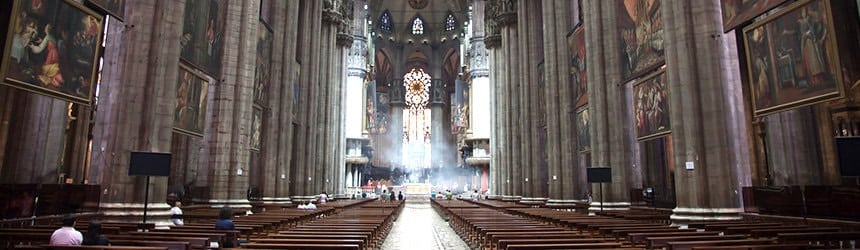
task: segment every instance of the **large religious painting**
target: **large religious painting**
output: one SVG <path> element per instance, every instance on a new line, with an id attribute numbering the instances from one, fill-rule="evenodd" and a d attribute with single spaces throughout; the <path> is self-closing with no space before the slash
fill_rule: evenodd
<path id="1" fill-rule="evenodd" d="M 580 107 L 588 103 L 586 69 L 586 53 L 584 32 L 584 28 L 581 26 L 568 37 L 568 42 L 571 55 L 570 67 L 570 72 L 572 85 L 572 89 L 574 97 L 574 107 Z"/>
<path id="2" fill-rule="evenodd" d="M 660 10 L 661 6 L 661 0 L 624 0 L 617 2 L 619 12 L 618 19 L 618 30 L 621 32 L 620 37 L 620 41 L 622 60 L 621 69 L 623 81 L 628 81 L 638 77 L 663 64 L 664 60 L 664 51 L 663 22 Z"/>
<path id="3" fill-rule="evenodd" d="M 365 130 L 372 134 L 376 133 L 376 105 L 377 101 L 376 96 L 376 81 L 371 81 L 367 83 L 365 90 L 365 106 L 366 110 L 365 115 Z"/>
<path id="4" fill-rule="evenodd" d="M 260 150 L 261 146 L 262 120 L 262 110 L 258 108 L 254 108 L 252 115 L 252 123 L 250 131 L 251 131 L 250 136 L 250 148 L 253 150 Z"/>
<path id="5" fill-rule="evenodd" d="M 258 26 L 257 34 L 256 55 L 254 86 L 254 99 L 257 104 L 266 105 L 268 100 L 266 93 L 267 93 L 270 86 L 270 79 L 273 39 L 273 33 L 261 22 Z"/>
<path id="6" fill-rule="evenodd" d="M 389 109 L 389 93 L 379 92 L 375 95 L 377 95 L 375 117 L 375 129 L 370 133 L 379 134 L 386 134 L 388 131 L 390 118 Z"/>
<path id="7" fill-rule="evenodd" d="M 103 17 L 73 1 L 33 1 L 15 1 L 11 14 L 0 75 L 2 75 L 2 84 L 87 105 L 91 102 L 93 86 L 97 79 L 98 54 L 101 42 Z"/>
<path id="8" fill-rule="evenodd" d="M 583 108 L 576 112 L 576 119 L 575 119 L 577 131 L 577 147 L 579 151 L 587 151 L 591 150 L 590 137 L 589 128 L 590 130 L 590 116 L 588 108 Z"/>
<path id="9" fill-rule="evenodd" d="M 837 53 L 833 24 L 830 14 L 829 1 L 805 1 L 794 5 L 783 11 L 743 30 L 746 43 L 748 74 L 756 115 L 762 115 L 795 107 L 812 104 L 842 96 L 842 83 L 840 65 Z"/>
<path id="10" fill-rule="evenodd" d="M 210 0 L 186 0 L 182 37 L 180 38 L 181 58 L 191 64 L 216 78 L 220 75 L 221 66 L 222 50 L 224 38 L 224 29 L 223 25 L 226 18 L 226 1 Z"/>
<path id="11" fill-rule="evenodd" d="M 451 100 L 452 111 L 451 116 L 452 119 L 451 124 L 453 133 L 464 133 L 469 126 L 469 85 L 466 81 L 459 80 L 455 80 L 455 91 Z"/>
<path id="12" fill-rule="evenodd" d="M 633 87 L 634 122 L 637 138 L 640 140 L 646 139 L 665 134 L 670 132 L 670 117 L 668 101 L 667 77 L 663 69 L 639 80 Z"/>
<path id="13" fill-rule="evenodd" d="M 207 106 L 208 84 L 208 80 L 206 76 L 195 72 L 189 67 L 184 65 L 180 65 L 179 76 L 176 88 L 176 105 L 174 113 L 174 129 L 179 132 L 197 136 L 202 136 L 205 123 L 205 115 Z"/>
<path id="14" fill-rule="evenodd" d="M 86 0 L 91 5 L 93 5 L 102 10 L 106 13 L 120 20 L 124 20 L 124 12 L 126 0 Z"/>
<path id="15" fill-rule="evenodd" d="M 721 2 L 724 30 L 726 32 L 762 14 L 786 1 L 787 0 L 722 0 Z"/>

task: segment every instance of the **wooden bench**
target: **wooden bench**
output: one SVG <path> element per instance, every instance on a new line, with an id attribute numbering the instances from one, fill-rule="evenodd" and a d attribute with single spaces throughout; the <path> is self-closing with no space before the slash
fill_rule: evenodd
<path id="1" fill-rule="evenodd" d="M 333 249 L 354 250 L 358 250 L 359 246 L 356 244 L 281 244 L 259 243 L 253 243 L 243 244 L 241 248 L 252 249 Z"/>
<path id="2" fill-rule="evenodd" d="M 674 250 L 691 250 L 695 247 L 727 246 L 753 245 L 772 244 L 776 243 L 774 238 L 764 238 L 762 239 L 745 239 L 723 240 L 716 240 L 694 241 L 672 241 L 668 242 L 669 249 Z"/>
<path id="3" fill-rule="evenodd" d="M 667 247 L 669 242 L 676 241 L 694 241 L 717 240 L 736 240 L 745 239 L 748 237 L 745 235 L 695 235 L 693 236 L 656 236 L 658 237 L 650 236 L 646 236 L 646 247 L 650 249 L 654 249 Z"/>
<path id="4" fill-rule="evenodd" d="M 622 247 L 621 243 L 559 243 L 555 244 L 511 244 L 507 245 L 505 249 L 511 250 L 520 249 L 580 249 L 608 249 L 606 248 L 617 249 Z"/>

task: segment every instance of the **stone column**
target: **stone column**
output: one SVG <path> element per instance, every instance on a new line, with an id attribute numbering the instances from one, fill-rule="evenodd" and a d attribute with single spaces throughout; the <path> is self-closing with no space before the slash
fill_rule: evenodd
<path id="1" fill-rule="evenodd" d="M 629 94 L 629 89 L 622 82 L 620 68 L 622 64 L 619 51 L 619 37 L 617 27 L 617 3 L 612 1 L 593 1 L 588 4 L 583 4 L 585 41 L 588 54 L 586 59 L 588 67 L 587 74 L 587 84 L 589 92 L 589 107 L 592 118 L 592 125 L 590 129 L 592 148 L 592 158 L 591 165 L 595 167 L 612 167 L 612 184 L 603 184 L 603 209 L 626 209 L 631 205 L 629 196 L 632 155 L 632 144 L 630 140 L 634 136 L 631 130 L 632 119 L 628 114 L 630 108 L 625 100 Z M 596 207 L 601 201 L 598 184 L 592 184 L 593 199 L 592 208 Z"/>
<path id="2" fill-rule="evenodd" d="M 503 65 L 504 57 L 503 50 L 501 46 L 502 41 L 499 27 L 496 21 L 500 1 L 496 0 L 490 0 L 486 1 L 475 1 L 475 9 L 477 14 L 483 6 L 483 18 L 476 18 L 484 21 L 484 30 L 485 36 L 484 41 L 487 49 L 491 51 L 489 55 L 489 65 L 490 79 L 492 84 L 491 107 L 493 118 L 491 145 L 490 186 L 490 197 L 496 199 L 507 193 L 507 172 L 509 169 L 509 161 L 507 160 L 510 154 L 507 148 L 507 126 L 506 97 L 504 96 L 506 87 L 505 82 L 506 73 Z"/>
<path id="3" fill-rule="evenodd" d="M 252 123 L 254 67 L 255 67 L 258 18 L 259 1 L 230 2 L 226 6 L 225 34 L 238 34 L 234 36 L 225 36 L 222 63 L 222 75 L 216 78 L 217 84 L 210 89 L 210 106 L 212 111 L 208 113 L 207 119 L 208 126 L 204 133 L 204 155 L 201 160 L 208 168 L 210 196 L 208 201 L 202 201 L 216 206 L 225 205 L 233 207 L 250 207 L 247 199 L 249 158 L 250 154 L 250 128 Z"/>
<path id="4" fill-rule="evenodd" d="M 507 178 L 505 179 L 506 191 L 504 199 L 511 200 L 519 200 L 523 193 L 524 171 L 523 167 L 529 155 L 523 153 L 523 143 L 526 138 L 522 138 L 524 128 L 522 123 L 525 116 L 520 109 L 523 105 L 520 101 L 521 86 L 520 69 L 518 65 L 522 64 L 517 26 L 517 2 L 510 0 L 503 0 L 495 3 L 495 7 L 498 14 L 495 17 L 495 22 L 499 27 L 501 36 L 503 53 L 501 68 L 505 69 L 505 87 L 502 91 L 506 96 L 504 112 L 507 112 L 505 135 L 507 139 L 506 148 L 502 150 L 507 156 L 508 166 L 504 169 Z"/>
<path id="5" fill-rule="evenodd" d="M 139 221 L 143 213 L 146 186 L 146 177 L 128 175 L 129 151 L 170 152 L 174 121 L 175 91 L 179 67 L 181 29 L 177 29 L 176 24 L 182 22 L 182 15 L 175 15 L 184 11 L 184 1 L 137 1 L 128 3 L 126 15 L 126 25 L 116 22 L 109 26 L 109 35 L 107 39 L 100 89 L 99 109 L 96 113 L 93 135 L 93 152 L 89 175 L 90 184 L 100 184 L 103 191 L 100 201 L 100 210 L 109 221 Z M 154 222 L 159 225 L 167 225 L 169 221 L 168 206 L 164 201 L 166 197 L 167 177 L 152 177 L 149 186 L 148 222 Z"/>
<path id="6" fill-rule="evenodd" d="M 314 125 L 317 111 L 316 96 L 319 79 L 319 66 L 320 57 L 319 53 L 313 53 L 321 50 L 320 31 L 322 24 L 322 1 L 301 1 L 298 19 L 304 20 L 297 33 L 301 38 L 298 42 L 296 50 L 301 64 L 299 84 L 300 83 L 299 107 L 294 107 L 297 111 L 295 123 L 299 126 L 296 142 L 292 147 L 298 147 L 295 164 L 291 166 L 291 177 L 290 194 L 292 200 L 305 200 L 305 196 L 313 192 L 310 188 L 313 173 L 311 167 L 314 163 L 315 140 L 317 135 Z"/>
<path id="7" fill-rule="evenodd" d="M 5 183 L 30 184 L 51 184 L 62 183 L 66 180 L 61 177 L 69 178 L 77 184 L 88 177 L 79 175 L 66 168 L 63 159 L 67 137 L 72 136 L 66 128 L 72 121 L 68 118 L 70 103 L 66 101 L 36 94 L 26 91 L 3 86 L 9 93 L 9 99 L 2 101 L 9 106 L 8 119 L 3 119 L 4 125 L 8 126 L 8 141 L 7 147 L 3 152 L 7 153 L 0 165 L 4 166 L 0 175 L 0 179 Z"/>
<path id="8" fill-rule="evenodd" d="M 334 153 L 328 157 L 334 158 L 333 165 L 329 175 L 328 181 L 331 187 L 325 190 L 334 194 L 345 194 L 345 186 L 342 180 L 345 179 L 346 165 L 346 139 L 345 122 L 346 118 L 345 105 L 347 90 L 347 77 L 348 63 L 347 65 L 348 51 L 352 46 L 354 41 L 353 18 L 355 11 L 353 0 L 342 0 L 340 7 L 340 11 L 343 16 L 339 25 L 336 40 L 337 49 L 334 58 L 337 60 L 335 69 L 336 83 L 334 95 L 334 110 L 333 114 L 336 122 L 332 124 L 334 127 L 334 137 L 333 144 L 329 146 L 335 149 Z"/>
<path id="9" fill-rule="evenodd" d="M 518 38 L 520 48 L 520 57 L 525 62 L 534 62 L 532 63 L 519 63 L 520 71 L 521 99 L 523 115 L 523 140 L 524 154 L 528 156 L 523 163 L 525 181 L 523 195 L 531 198 L 530 204 L 544 204 L 547 197 L 547 172 L 543 163 L 544 156 L 541 150 L 540 136 L 543 132 L 542 123 L 545 119 L 545 108 L 541 107 L 544 101 L 540 99 L 544 90 L 538 88 L 538 81 L 542 80 L 537 68 L 539 62 L 543 57 L 543 32 L 535 27 L 542 27 L 542 15 L 541 1 L 518 1 L 519 6 L 517 14 L 519 20 L 517 24 L 521 34 Z"/>
<path id="10" fill-rule="evenodd" d="M 429 107 L 431 111 L 431 126 L 430 130 L 431 134 L 431 166 L 436 167 L 446 167 L 453 166 L 446 160 L 448 159 L 445 155 L 452 152 L 445 150 L 446 147 L 440 146 L 447 144 L 446 132 L 451 132 L 447 130 L 445 124 L 445 113 L 444 109 L 445 105 L 445 97 L 446 93 L 444 84 L 441 79 L 431 79 L 430 93 L 431 91 Z"/>
<path id="11" fill-rule="evenodd" d="M 769 169 L 773 185 L 779 186 L 800 185 L 823 185 L 823 169 L 819 147 L 819 139 L 814 110 L 810 107 L 802 107 L 770 115 L 765 118 L 765 124 L 766 130 L 765 134 Z"/>
<path id="12" fill-rule="evenodd" d="M 568 22 L 571 15 L 569 5 L 574 3 L 570 1 L 543 1 L 544 59 L 546 82 L 545 94 L 546 98 L 547 140 L 547 147 L 549 158 L 549 204 L 559 204 L 569 203 L 580 198 L 585 189 L 587 184 L 578 180 L 583 179 L 584 171 L 578 161 L 573 134 L 575 126 L 571 126 L 572 117 L 576 114 L 573 104 L 575 97 L 571 88 L 570 69 L 570 61 L 572 56 L 568 42 L 568 32 L 570 28 Z"/>
<path id="13" fill-rule="evenodd" d="M 743 103 L 735 36 L 723 36 L 722 21 L 719 1 L 663 1 L 662 13 L 664 18 L 666 49 L 666 57 L 672 127 L 675 169 L 675 190 L 684 190 L 676 193 L 677 206 L 673 211 L 671 218 L 675 223 L 697 220 L 739 219 L 742 211 L 741 187 L 750 185 L 748 136 Z M 694 164 L 694 169 L 686 171 L 685 167 L 688 162 Z"/>

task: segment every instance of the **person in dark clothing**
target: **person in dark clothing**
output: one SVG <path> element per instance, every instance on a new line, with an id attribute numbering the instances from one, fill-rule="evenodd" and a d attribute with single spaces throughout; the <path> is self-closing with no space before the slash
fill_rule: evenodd
<path id="1" fill-rule="evenodd" d="M 392 190 L 389 194 L 389 201 L 395 201 L 395 197 L 396 198 L 394 193 L 393 192 Z"/>
<path id="2" fill-rule="evenodd" d="M 83 240 L 82 245 L 110 245 L 110 242 L 108 238 L 102 234 L 102 227 L 100 221 L 91 221 L 88 226 L 86 234 Z"/>
<path id="3" fill-rule="evenodd" d="M 400 192 L 399 190 L 398 194 L 397 198 L 399 199 L 397 200 L 403 200 L 404 197 L 401 190 Z"/>
<path id="4" fill-rule="evenodd" d="M 228 207 L 222 207 L 219 213 L 219 218 L 216 220 L 215 227 L 216 230 L 235 230 L 234 224 L 231 218 L 232 214 L 232 209 Z M 233 242 L 237 239 L 228 238 L 222 247 L 233 247 Z"/>

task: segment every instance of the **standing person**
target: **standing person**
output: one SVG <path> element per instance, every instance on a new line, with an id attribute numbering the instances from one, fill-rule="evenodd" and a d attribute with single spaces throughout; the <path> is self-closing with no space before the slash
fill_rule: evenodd
<path id="1" fill-rule="evenodd" d="M 322 192 L 319 197 L 319 203 L 321 204 L 325 204 L 327 201 L 328 197 L 326 192 Z"/>
<path id="2" fill-rule="evenodd" d="M 235 230 L 234 224 L 231 218 L 232 214 L 232 209 L 226 206 L 221 208 L 219 212 L 219 216 L 215 223 L 215 230 Z M 227 238 L 224 243 L 223 247 L 233 247 L 235 239 Z"/>
<path id="3" fill-rule="evenodd" d="M 62 227 L 54 231 L 50 239 L 50 245 L 70 245 L 74 246 L 81 245 L 83 238 L 82 233 L 74 228 L 76 222 L 76 218 L 73 214 L 68 214 L 63 217 L 62 222 Z"/>
<path id="4" fill-rule="evenodd" d="M 396 198 L 394 193 L 393 190 L 390 192 L 389 193 L 389 201 L 395 201 Z"/>
<path id="5" fill-rule="evenodd" d="M 108 238 L 102 234 L 102 227 L 100 221 L 90 221 L 86 234 L 82 242 L 82 245 L 110 245 L 110 242 Z"/>
<path id="6" fill-rule="evenodd" d="M 176 226 L 180 226 L 184 225 L 184 222 L 182 216 L 183 213 L 181 207 L 180 209 L 181 203 L 180 201 L 175 201 L 169 212 L 170 212 L 172 220 L 172 221 Z"/>
<path id="7" fill-rule="evenodd" d="M 398 194 L 397 199 L 399 200 L 403 200 L 404 197 L 403 196 L 402 191 L 399 191 Z"/>

